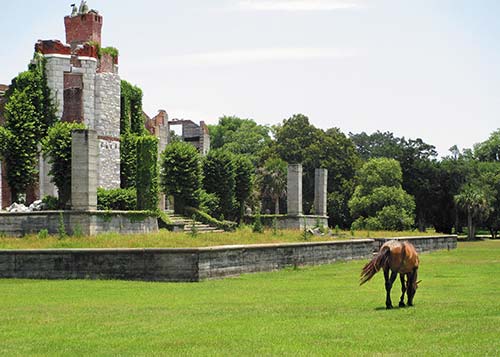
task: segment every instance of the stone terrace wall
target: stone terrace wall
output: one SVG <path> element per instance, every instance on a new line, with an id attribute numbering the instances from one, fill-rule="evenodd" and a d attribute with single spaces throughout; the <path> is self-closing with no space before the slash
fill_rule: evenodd
<path id="1" fill-rule="evenodd" d="M 383 244 L 388 241 L 393 240 L 397 240 L 408 241 L 414 245 L 418 252 L 426 252 L 438 250 L 448 250 L 457 248 L 457 235 L 443 235 L 439 236 L 433 236 L 411 237 L 387 238 L 379 239 L 375 239 L 374 247 L 377 252 Z"/>
<path id="2" fill-rule="evenodd" d="M 82 279 L 80 278 L 167 281 L 198 281 L 204 279 L 217 278 L 245 273 L 276 270 L 287 266 L 327 264 L 340 260 L 358 259 L 371 257 L 373 249 L 373 240 L 354 240 L 333 242 L 221 247 L 182 249 L 81 249 L 37 250 L 0 250 L 0 278 Z"/>
<path id="3" fill-rule="evenodd" d="M 72 234 L 75 227 L 78 226 L 83 234 L 88 235 L 93 235 L 106 232 L 131 233 L 146 233 L 158 231 L 157 218 L 146 214 L 116 211 L 109 212 L 97 211 L 80 212 L 80 211 L 42 211 L 40 212 L 16 213 L 0 213 L 0 232 L 6 235 L 19 237 L 29 234 L 36 234 L 43 229 L 47 229 L 50 234 L 57 234 L 60 217 L 61 212 L 62 212 L 66 232 Z"/>

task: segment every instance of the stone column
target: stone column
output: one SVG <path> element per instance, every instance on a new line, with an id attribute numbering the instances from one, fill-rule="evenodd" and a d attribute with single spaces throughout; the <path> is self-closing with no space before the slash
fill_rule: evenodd
<path id="1" fill-rule="evenodd" d="M 302 215 L 302 164 L 292 164 L 288 165 L 287 184 L 287 214 L 293 216 Z"/>
<path id="2" fill-rule="evenodd" d="M 315 188 L 314 205 L 315 213 L 316 215 L 325 216 L 327 215 L 327 187 L 328 169 L 315 169 Z"/>
<path id="3" fill-rule="evenodd" d="M 72 143 L 71 200 L 72 209 L 88 211 L 97 209 L 97 185 L 98 145 L 97 132 L 94 130 L 79 129 L 72 132 Z"/>

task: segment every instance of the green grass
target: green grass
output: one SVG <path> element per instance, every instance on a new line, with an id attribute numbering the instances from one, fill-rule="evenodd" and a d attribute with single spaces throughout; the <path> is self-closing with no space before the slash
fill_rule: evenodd
<path id="1" fill-rule="evenodd" d="M 384 310 L 383 276 L 379 273 L 365 286 L 358 287 L 359 272 L 365 261 L 355 261 L 324 266 L 293 269 L 269 273 L 250 274 L 235 278 L 194 283 L 159 283 L 112 281 L 64 281 L 0 280 L 0 355 L 165 355 L 232 356 L 391 355 L 475 355 L 500 355 L 500 301 L 499 297 L 500 241 L 460 242 L 457 250 L 422 254 L 419 276 L 422 280 L 415 298 L 415 308 Z M 396 282 L 392 300 L 398 301 L 400 282 Z"/>
<path id="2" fill-rule="evenodd" d="M 0 249 L 34 249 L 57 248 L 123 248 L 146 247 L 200 247 L 224 245 L 247 244 L 280 243 L 303 242 L 303 232 L 299 230 L 280 231 L 275 235 L 271 230 L 267 230 L 262 234 L 254 234 L 249 226 L 233 232 L 210 234 L 199 234 L 194 236 L 184 233 L 177 233 L 161 230 L 157 233 L 123 235 L 116 233 L 110 233 L 87 237 L 68 237 L 60 240 L 57 236 L 50 236 L 46 238 L 40 238 L 35 235 L 26 236 L 22 238 L 0 238 Z M 397 232 L 382 231 L 378 232 L 357 231 L 353 237 L 348 231 L 340 231 L 337 236 L 309 236 L 308 242 L 347 239 L 411 236 L 420 235 L 435 235 L 434 232 L 423 233 L 415 231 Z"/>

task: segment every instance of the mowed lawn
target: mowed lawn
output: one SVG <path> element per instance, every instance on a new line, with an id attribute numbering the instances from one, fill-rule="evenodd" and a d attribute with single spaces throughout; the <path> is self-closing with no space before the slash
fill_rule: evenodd
<path id="1" fill-rule="evenodd" d="M 359 273 L 365 261 L 355 261 L 324 266 L 293 269 L 276 272 L 245 275 L 240 277 L 197 283 L 159 283 L 112 281 L 58 281 L 0 280 L 0 355 L 198 355 L 202 356 L 353 355 L 500 355 L 500 241 L 460 243 L 457 250 L 421 254 L 420 286 L 415 299 L 416 307 L 385 310 L 383 277 L 381 273 L 363 287 L 358 286 Z M 397 303 L 401 288 L 397 280 L 392 299 Z"/>

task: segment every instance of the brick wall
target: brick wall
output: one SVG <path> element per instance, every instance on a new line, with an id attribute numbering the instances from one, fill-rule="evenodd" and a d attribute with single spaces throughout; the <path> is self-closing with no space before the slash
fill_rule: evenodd
<path id="1" fill-rule="evenodd" d="M 101 33 L 103 20 L 101 16 L 93 12 L 89 12 L 89 13 L 72 17 L 67 15 L 64 19 L 66 35 L 66 43 L 71 44 L 73 47 L 79 44 L 91 41 L 94 41 L 101 44 Z"/>

